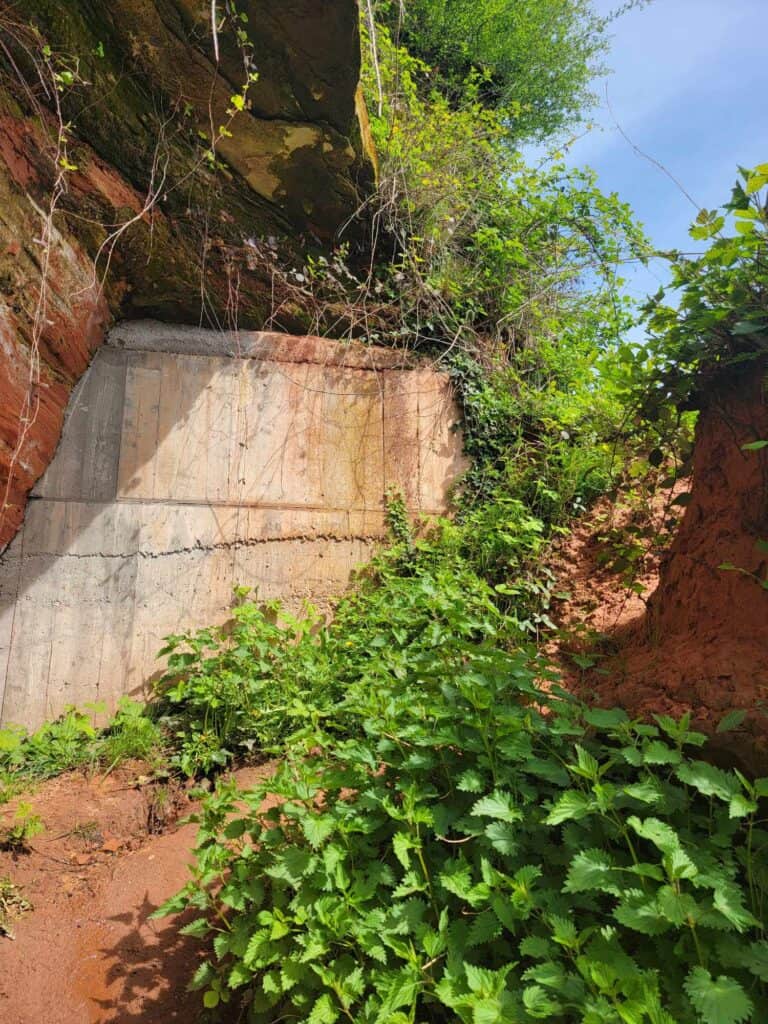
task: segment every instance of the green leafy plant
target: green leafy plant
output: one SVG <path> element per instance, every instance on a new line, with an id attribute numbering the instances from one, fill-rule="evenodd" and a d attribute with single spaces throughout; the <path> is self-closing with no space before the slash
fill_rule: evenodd
<path id="1" fill-rule="evenodd" d="M 334 683 L 324 664 L 322 646 L 315 643 L 313 633 L 320 628 L 320 618 L 308 607 L 304 618 L 294 618 L 274 603 L 263 608 L 244 600 L 248 588 L 239 588 L 240 603 L 233 611 L 233 620 L 227 626 L 171 636 L 158 656 L 168 657 L 168 668 L 158 684 L 158 710 L 162 723 L 174 739 L 177 749 L 171 761 L 189 775 L 220 770 L 237 754 L 241 756 L 272 745 L 283 736 L 295 713 L 300 712 L 302 692 L 309 686 L 318 700 L 323 692 L 333 690 Z"/>
<path id="2" fill-rule="evenodd" d="M 93 755 L 96 760 L 109 771 L 129 760 L 140 760 L 158 768 L 164 761 L 166 740 L 154 710 L 139 702 L 124 697 L 119 700 L 117 711 L 107 726 L 99 732 Z"/>
<path id="3" fill-rule="evenodd" d="M 429 84 L 452 99 L 460 95 L 468 76 L 475 74 L 481 77 L 481 94 L 484 104 L 505 111 L 509 121 L 509 134 L 516 139 L 548 137 L 581 120 L 594 99 L 590 89 L 596 75 L 605 71 L 602 60 L 607 49 L 607 31 L 618 10 L 610 17 L 600 17 L 590 0 L 518 0 L 513 4 L 497 0 L 409 0 L 377 4 L 379 14 L 413 54 L 430 65 Z M 621 4 L 623 12 L 640 4 Z"/>
<path id="4" fill-rule="evenodd" d="M 17 853 L 29 852 L 29 841 L 36 836 L 41 834 L 45 829 L 41 817 L 33 812 L 31 804 L 24 802 L 20 802 L 15 811 L 12 824 L 0 829 L 0 848 Z"/>
<path id="5" fill-rule="evenodd" d="M 690 232 L 695 241 L 707 244 L 703 253 L 693 256 L 673 253 L 671 257 L 672 280 L 668 289 L 660 289 L 647 303 L 644 310 L 650 335 L 643 352 L 636 351 L 623 366 L 627 376 L 623 397 L 629 409 L 634 403 L 652 423 L 670 422 L 681 409 L 697 408 L 701 397 L 719 376 L 762 367 L 768 348 L 768 215 L 766 205 L 767 163 L 748 170 L 742 169 L 729 201 L 721 210 L 702 210 Z M 646 360 L 648 374 L 632 373 L 632 359 Z M 760 451 L 763 442 L 756 440 L 754 450 Z M 622 369 L 618 365 L 613 372 L 618 375 Z"/>
<path id="6" fill-rule="evenodd" d="M 21 727 L 8 726 L 0 731 L 0 793 L 7 799 L 31 783 L 76 768 L 101 766 L 109 772 L 126 760 L 137 759 L 157 763 L 162 757 L 164 738 L 160 727 L 144 705 L 123 697 L 119 702 L 116 714 L 104 728 L 98 728 L 95 723 L 96 715 L 103 714 L 104 706 L 95 702 L 84 709 L 70 707 L 56 720 L 46 723 L 31 734 Z"/>
<path id="7" fill-rule="evenodd" d="M 550 682 L 541 689 L 542 667 L 481 637 L 471 612 L 463 622 L 464 633 L 430 638 L 425 626 L 420 657 L 389 658 L 354 681 L 324 728 L 309 728 L 291 738 L 287 759 L 263 785 L 244 795 L 225 785 L 208 800 L 202 813 L 194 881 L 164 908 L 168 912 L 194 907 L 202 915 L 184 930 L 210 939 L 213 952 L 194 976 L 208 1006 L 244 993 L 252 1021 L 274 1021 L 289 1016 L 310 1021 L 443 1020 L 631 1024 L 758 1024 L 768 1009 L 768 951 L 763 924 L 768 834 L 764 827 L 768 782 L 710 766 L 696 755 L 706 739 L 682 722 L 660 715 L 654 724 L 632 723 L 622 711 L 587 710 Z"/>
<path id="8" fill-rule="evenodd" d="M 35 778 L 45 778 L 86 763 L 91 759 L 93 742 L 98 734 L 92 717 L 100 708 L 95 705 L 84 711 L 70 706 L 59 719 L 45 724 L 31 735 L 24 730 L 11 728 L 3 730 L 0 746 L 0 767 L 6 770 L 14 770 Z"/>

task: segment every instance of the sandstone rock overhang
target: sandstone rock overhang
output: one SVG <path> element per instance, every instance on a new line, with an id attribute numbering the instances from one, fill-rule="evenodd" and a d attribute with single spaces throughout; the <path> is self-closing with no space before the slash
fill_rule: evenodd
<path id="1" fill-rule="evenodd" d="M 374 183 L 374 163 L 359 86 L 360 63 L 359 14 L 356 0 L 248 0 L 237 4 L 258 77 L 234 119 L 227 113 L 244 82 L 243 55 L 229 30 L 222 26 L 215 58 L 209 0 L 113 0 L 107 5 L 84 0 L 27 0 L 0 10 L 0 362 L 0 551 L 18 529 L 29 489 L 47 466 L 57 443 L 69 392 L 86 368 L 112 318 L 157 316 L 175 322 L 260 328 L 279 306 L 278 327 L 297 334 L 308 329 L 303 310 L 277 296 L 262 241 L 266 238 L 290 265 L 303 261 L 307 248 L 329 244 L 341 231 L 353 246 L 365 237 L 365 219 L 357 216 Z M 205 152 L 221 125 L 228 126 L 216 143 L 216 165 L 205 160 Z M 57 70 L 73 77 L 73 84 L 60 90 L 50 77 Z M 66 174 L 57 144 L 64 129 L 67 142 Z"/>
<path id="2" fill-rule="evenodd" d="M 450 492 L 465 467 L 458 413 L 448 378 L 427 365 L 411 365 L 393 350 L 258 332 L 223 333 L 151 323 L 134 323 L 116 327 L 73 393 L 57 455 L 33 493 L 23 527 L 0 560 L 0 721 L 35 726 L 68 706 L 100 699 L 112 708 L 121 694 L 143 695 L 158 666 L 155 656 L 165 635 L 227 620 L 236 584 L 252 587 L 259 599 L 279 598 L 297 612 L 306 599 L 325 609 L 343 591 L 355 566 L 367 560 L 385 533 L 385 492 L 390 485 L 400 489 L 414 513 L 437 514 L 447 510 Z"/>

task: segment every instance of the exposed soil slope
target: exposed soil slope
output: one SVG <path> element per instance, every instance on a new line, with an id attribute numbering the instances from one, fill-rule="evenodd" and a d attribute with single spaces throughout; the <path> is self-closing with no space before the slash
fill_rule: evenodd
<path id="1" fill-rule="evenodd" d="M 173 824 L 176 815 L 193 809 L 184 791 L 165 793 L 150 785 L 136 786 L 137 771 L 122 770 L 104 779 L 71 772 L 42 785 L 28 801 L 44 823 L 47 831 L 31 840 L 32 853 L 0 853 L 0 878 L 7 875 L 21 890 L 34 909 L 12 923 L 15 938 L 0 937 L 0 1020 L 5 1024 L 123 1024 L 134 1021 L 152 1024 L 177 1020 L 193 1024 L 200 1010 L 200 995 L 185 990 L 201 954 L 198 940 L 178 935 L 179 919 L 150 920 L 151 913 L 186 882 L 197 826 Z M 245 770 L 236 776 L 245 787 L 266 769 Z M 0 811 L 0 826 L 12 816 L 16 801 Z"/>
<path id="2" fill-rule="evenodd" d="M 768 591 L 760 585 L 768 574 L 768 450 L 745 450 L 743 446 L 768 437 L 768 416 L 763 371 L 752 367 L 749 371 L 722 381 L 711 391 L 697 426 L 690 500 L 671 544 L 662 557 L 649 560 L 640 579 L 644 587 L 643 598 L 627 594 L 619 577 L 602 567 L 594 517 L 577 530 L 564 548 L 559 569 L 562 586 L 572 592 L 572 599 L 561 608 L 561 624 L 570 629 L 581 622 L 601 633 L 599 665 L 580 674 L 573 684 L 605 706 L 617 704 L 638 715 L 691 713 L 697 725 L 710 733 L 728 711 L 743 709 L 749 714 L 739 730 L 716 738 L 716 747 L 723 757 L 762 772 L 768 763 Z M 650 510 L 651 519 L 664 514 L 661 506 Z"/>

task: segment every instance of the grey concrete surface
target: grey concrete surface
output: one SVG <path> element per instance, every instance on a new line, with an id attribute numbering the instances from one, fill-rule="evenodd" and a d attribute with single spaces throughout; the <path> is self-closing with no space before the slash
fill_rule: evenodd
<path id="1" fill-rule="evenodd" d="M 146 695 L 162 665 L 155 657 L 165 635 L 228 620 L 234 585 L 252 586 L 259 599 L 278 598 L 296 612 L 307 599 L 327 611 L 347 584 L 353 568 L 368 559 L 384 532 L 384 495 L 388 486 L 400 487 L 415 513 L 434 514 L 446 511 L 450 489 L 464 468 L 457 411 L 446 376 L 424 367 L 408 367 L 400 354 L 387 350 L 257 332 L 225 334 L 146 322 L 116 327 L 73 394 L 56 456 L 32 495 L 23 528 L 0 560 L 0 721 L 34 727 L 71 705 L 100 700 L 111 710 L 122 694 Z"/>

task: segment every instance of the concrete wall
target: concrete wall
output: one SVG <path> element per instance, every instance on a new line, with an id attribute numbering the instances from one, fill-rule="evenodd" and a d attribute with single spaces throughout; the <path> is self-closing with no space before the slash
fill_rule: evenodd
<path id="1" fill-rule="evenodd" d="M 294 609 L 307 599 L 324 606 L 344 589 L 352 569 L 369 557 L 384 531 L 384 492 L 390 483 L 402 488 L 412 509 L 425 513 L 444 512 L 450 487 L 463 468 L 457 412 L 446 377 L 427 368 L 403 368 L 401 356 L 392 351 L 263 333 L 232 335 L 147 323 L 117 327 L 72 395 L 58 452 L 29 502 L 24 526 L 0 560 L 0 721 L 36 726 L 68 705 L 99 699 L 111 707 L 122 693 L 141 694 L 160 666 L 154 657 L 166 634 L 226 620 L 235 584 L 254 586 L 260 599 L 279 598 Z"/>

